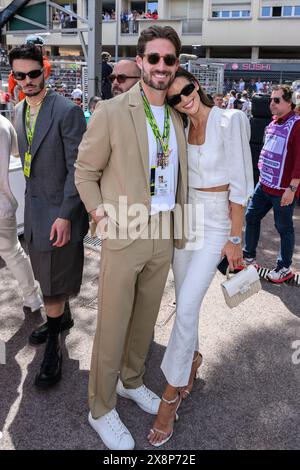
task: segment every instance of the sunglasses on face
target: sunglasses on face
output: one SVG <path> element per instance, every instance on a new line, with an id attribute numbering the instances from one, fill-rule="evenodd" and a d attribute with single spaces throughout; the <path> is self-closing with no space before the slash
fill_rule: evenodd
<path id="1" fill-rule="evenodd" d="M 177 60 L 177 58 L 176 56 L 172 54 L 168 54 L 164 56 L 159 55 L 161 54 L 155 53 L 148 53 L 150 54 L 145 54 L 145 56 L 150 64 L 153 65 L 158 64 L 161 58 L 163 58 L 165 65 L 170 66 L 174 66 Z"/>
<path id="2" fill-rule="evenodd" d="M 13 76 L 15 79 L 20 81 L 25 80 L 25 79 L 27 75 L 30 79 L 34 79 L 37 78 L 42 74 L 44 69 L 42 68 L 40 69 L 31 70 L 31 71 L 27 73 L 15 71 L 13 71 Z"/>
<path id="3" fill-rule="evenodd" d="M 183 87 L 183 88 L 180 93 L 167 98 L 167 103 L 172 107 L 176 106 L 177 105 L 181 102 L 181 95 L 188 96 L 195 90 L 195 85 L 194 83 L 190 83 Z"/>
<path id="4" fill-rule="evenodd" d="M 270 98 L 270 104 L 273 100 L 275 104 L 279 104 L 281 100 L 281 97 L 273 97 L 275 98 Z"/>
<path id="5" fill-rule="evenodd" d="M 141 78 L 138 76 L 128 76 L 125 74 L 112 74 L 108 77 L 111 82 L 112 82 L 116 79 L 119 84 L 121 83 L 125 83 L 126 80 L 132 78 Z"/>

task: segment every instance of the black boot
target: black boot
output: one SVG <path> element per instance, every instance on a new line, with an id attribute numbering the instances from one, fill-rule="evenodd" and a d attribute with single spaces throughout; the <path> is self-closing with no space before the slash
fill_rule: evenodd
<path id="1" fill-rule="evenodd" d="M 60 340 L 60 334 L 52 334 L 48 336 L 43 361 L 41 365 L 40 372 L 36 375 L 35 380 L 35 386 L 41 389 L 46 389 L 51 387 L 61 380 L 62 356 Z"/>
<path id="2" fill-rule="evenodd" d="M 41 344 L 45 342 L 46 342 L 48 335 L 48 325 L 46 321 L 44 324 L 43 324 L 35 330 L 33 331 L 29 337 L 29 343 L 34 345 Z M 69 329 L 74 326 L 74 321 L 73 321 L 70 309 L 69 303 L 68 300 L 65 304 L 65 306 L 64 313 L 63 313 L 59 331 L 62 332 Z"/>

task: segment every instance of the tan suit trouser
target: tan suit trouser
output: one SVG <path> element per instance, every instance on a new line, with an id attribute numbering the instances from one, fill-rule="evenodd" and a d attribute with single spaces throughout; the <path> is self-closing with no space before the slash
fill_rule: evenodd
<path id="1" fill-rule="evenodd" d="M 128 246 L 120 250 L 112 250 L 108 249 L 104 240 L 101 255 L 98 300 L 98 318 L 96 332 L 94 340 L 89 381 L 89 403 L 92 416 L 97 418 L 112 410 L 116 405 L 116 386 L 119 374 L 125 387 L 135 389 L 143 384 L 144 365 L 151 340 L 170 266 L 173 249 L 173 239 L 139 239 L 134 241 Z"/>

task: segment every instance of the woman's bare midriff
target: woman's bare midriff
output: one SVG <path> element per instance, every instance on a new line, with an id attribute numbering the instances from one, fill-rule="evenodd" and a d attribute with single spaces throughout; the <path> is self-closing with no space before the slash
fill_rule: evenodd
<path id="1" fill-rule="evenodd" d="M 212 192 L 220 192 L 227 191 L 229 187 L 229 184 L 224 185 L 215 187 L 207 188 L 193 188 L 199 191 Z"/>

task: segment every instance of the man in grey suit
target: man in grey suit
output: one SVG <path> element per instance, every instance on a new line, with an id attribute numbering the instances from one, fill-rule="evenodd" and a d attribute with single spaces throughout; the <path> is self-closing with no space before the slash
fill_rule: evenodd
<path id="1" fill-rule="evenodd" d="M 63 322 L 63 315 L 68 298 L 77 294 L 81 285 L 84 255 L 83 248 L 83 239 L 88 229 L 88 217 L 74 184 L 74 163 L 77 157 L 78 147 L 86 127 L 84 116 L 81 109 L 70 101 L 45 86 L 47 71 L 43 67 L 43 58 L 40 49 L 33 45 L 25 45 L 15 48 L 10 52 L 9 59 L 14 77 L 27 98 L 17 105 L 15 124 L 18 138 L 19 150 L 26 182 L 24 226 L 24 233 L 35 277 L 40 283 L 43 295 L 48 322 L 29 336 L 32 343 L 40 343 L 47 339 L 45 354 L 40 370 L 35 379 L 35 386 L 44 389 L 49 388 L 60 380 L 62 358 L 59 332 L 74 324 L 69 311 L 65 311 L 66 318 Z"/>

